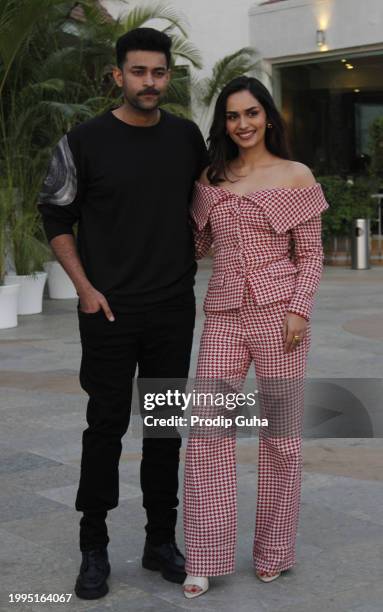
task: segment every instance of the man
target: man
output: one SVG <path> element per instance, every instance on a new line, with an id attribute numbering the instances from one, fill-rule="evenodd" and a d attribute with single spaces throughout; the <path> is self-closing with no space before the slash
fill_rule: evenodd
<path id="1" fill-rule="evenodd" d="M 150 28 L 139 28 L 124 35 L 116 42 L 117 66 L 113 72 L 116 83 L 123 91 L 123 105 L 74 128 L 60 140 L 54 152 L 39 202 L 46 233 L 55 254 L 73 281 L 79 296 L 78 312 L 82 351 L 80 381 L 89 398 L 87 413 L 88 428 L 84 431 L 80 481 L 75 508 L 83 513 L 80 523 L 80 547 L 83 559 L 75 588 L 76 595 L 85 599 L 95 599 L 108 593 L 107 578 L 110 570 L 107 551 L 108 538 L 106 522 L 107 511 L 118 505 L 118 468 L 122 439 L 129 422 L 133 377 L 138 363 L 139 378 L 187 378 L 195 319 L 194 278 L 196 267 L 188 218 L 188 210 L 193 182 L 208 163 L 206 148 L 201 133 L 193 122 L 179 118 L 158 107 L 170 80 L 171 39 L 163 33 Z M 176 545 L 175 536 L 180 438 L 144 438 L 141 468 L 141 483 L 147 518 L 143 566 L 160 571 L 164 578 L 180 584 L 185 578 L 184 559 Z M 71 228 L 77 221 L 78 225 L 77 245 Z"/>

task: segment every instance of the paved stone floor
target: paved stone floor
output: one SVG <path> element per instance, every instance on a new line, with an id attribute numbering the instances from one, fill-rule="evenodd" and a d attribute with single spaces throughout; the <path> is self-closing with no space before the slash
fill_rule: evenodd
<path id="1" fill-rule="evenodd" d="M 298 542 L 298 564 L 273 584 L 262 584 L 254 578 L 251 562 L 251 554 L 257 475 L 256 440 L 243 438 L 238 440 L 238 483 L 239 531 L 236 574 L 212 579 L 210 592 L 191 603 L 183 597 L 179 586 L 164 581 L 157 575 L 143 570 L 140 565 L 145 518 L 141 504 L 139 477 L 140 442 L 129 432 L 125 438 L 121 466 L 121 503 L 109 516 L 111 572 L 109 597 L 95 602 L 83 602 L 72 596 L 70 603 L 9 603 L 9 593 L 71 593 L 80 559 L 77 543 L 77 524 L 79 517 L 73 507 L 79 472 L 81 432 L 84 427 L 86 398 L 80 389 L 77 378 L 80 350 L 74 301 L 45 301 L 43 315 L 19 317 L 19 328 L 0 331 L 0 611 L 84 610 L 126 612 L 192 610 L 228 612 L 366 612 L 383 612 L 383 447 L 381 438 L 328 438 L 306 439 L 304 446 L 304 480 Z M 383 268 L 360 271 L 338 268 L 326 268 L 313 319 L 313 331 L 308 376 L 316 378 L 343 378 L 356 381 L 381 378 L 383 361 Z M 192 374 L 194 370 L 203 317 L 201 305 L 211 265 L 206 261 L 200 265 L 197 287 L 199 310 L 193 353 Z M 375 413 L 380 412 L 380 398 L 375 381 Z M 182 547 L 182 513 L 178 527 L 178 541 Z"/>

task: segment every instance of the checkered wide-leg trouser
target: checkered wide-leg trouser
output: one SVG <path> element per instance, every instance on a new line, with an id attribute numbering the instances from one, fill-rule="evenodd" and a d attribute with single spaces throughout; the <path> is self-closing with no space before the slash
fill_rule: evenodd
<path id="1" fill-rule="evenodd" d="M 261 416 L 269 419 L 269 427 L 259 429 L 259 462 L 256 522 L 253 552 L 255 570 L 274 571 L 286 570 L 295 564 L 295 544 L 300 502 L 302 459 L 301 449 L 304 394 L 304 377 L 307 356 L 310 344 L 310 324 L 303 340 L 289 353 L 285 353 L 282 332 L 288 301 L 263 306 L 255 305 L 247 288 L 242 306 L 238 309 L 223 312 L 207 314 L 201 341 L 196 377 L 196 388 L 202 389 L 206 381 L 221 380 L 239 392 L 251 364 L 254 360 L 258 391 L 262 392 Z M 211 576 L 232 573 L 235 568 L 235 557 L 237 522 L 236 484 L 236 440 L 235 429 L 227 430 L 215 428 L 215 432 L 206 436 L 190 433 L 186 451 L 184 487 L 184 520 L 187 573 L 197 576 Z"/>

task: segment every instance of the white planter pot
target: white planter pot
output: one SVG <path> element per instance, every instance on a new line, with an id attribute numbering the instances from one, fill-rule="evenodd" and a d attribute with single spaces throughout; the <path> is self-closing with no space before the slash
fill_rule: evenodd
<path id="1" fill-rule="evenodd" d="M 17 326 L 18 296 L 20 286 L 18 283 L 13 285 L 0 285 L 0 329 L 7 329 Z"/>
<path id="2" fill-rule="evenodd" d="M 43 291 L 47 276 L 47 272 L 37 272 L 32 275 L 21 275 L 7 274 L 4 281 L 5 285 L 11 285 L 17 282 L 20 286 L 20 290 L 18 298 L 18 314 L 22 315 L 31 314 L 36 314 L 42 312 L 42 307 Z"/>
<path id="3" fill-rule="evenodd" d="M 69 276 L 59 262 L 55 261 L 51 261 L 44 264 L 44 268 L 48 273 L 48 283 L 49 297 L 52 299 L 64 299 L 77 298 L 77 292 Z"/>

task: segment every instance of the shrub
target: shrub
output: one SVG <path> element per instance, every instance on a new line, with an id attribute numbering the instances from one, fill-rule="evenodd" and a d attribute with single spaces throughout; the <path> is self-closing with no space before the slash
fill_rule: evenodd
<path id="1" fill-rule="evenodd" d="M 329 208 L 324 214 L 322 218 L 323 238 L 325 244 L 328 243 L 332 236 L 343 236 L 350 235 L 352 223 L 352 220 L 356 218 L 372 218 L 375 213 L 376 201 L 370 196 L 377 191 L 378 186 L 378 182 L 376 178 L 366 177 L 356 179 L 353 184 L 338 176 L 324 176 L 317 179 L 321 183 L 326 199 L 329 204 Z"/>

